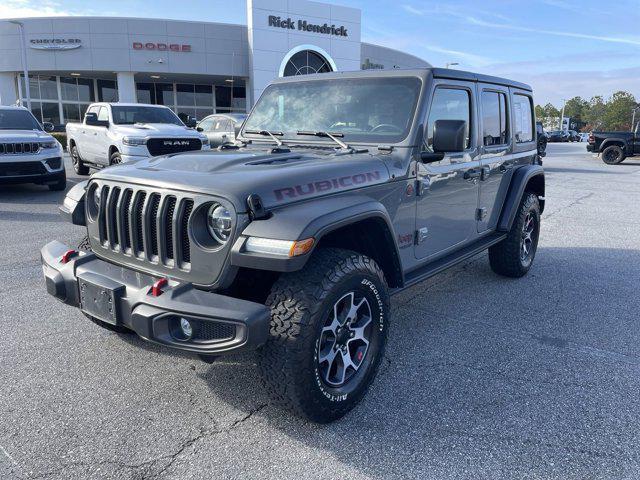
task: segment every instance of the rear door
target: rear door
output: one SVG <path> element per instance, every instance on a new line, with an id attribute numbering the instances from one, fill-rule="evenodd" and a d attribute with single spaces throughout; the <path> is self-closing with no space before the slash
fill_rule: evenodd
<path id="1" fill-rule="evenodd" d="M 419 259 L 430 259 L 442 256 L 477 238 L 476 218 L 480 173 L 479 149 L 477 143 L 477 109 L 475 97 L 475 83 L 450 80 L 436 80 L 429 111 L 425 123 L 426 127 L 423 151 L 432 152 L 433 128 L 435 121 L 442 119 L 453 120 L 462 120 L 467 122 L 466 148 L 463 152 L 447 152 L 441 161 L 425 164 L 417 162 L 417 178 L 421 191 L 417 203 L 416 227 L 417 233 L 415 256 Z"/>
<path id="2" fill-rule="evenodd" d="M 108 153 L 110 145 L 110 140 L 108 136 L 109 131 L 107 127 L 94 127 L 96 130 L 94 137 L 95 141 L 95 147 L 96 162 L 103 165 L 109 165 L 110 161 Z M 98 120 L 103 121 L 110 122 L 110 116 L 109 107 L 103 105 L 98 112 Z"/>
<path id="3" fill-rule="evenodd" d="M 496 85 L 479 83 L 478 87 L 479 93 L 481 144 L 481 167 L 482 175 L 479 183 L 478 232 L 484 232 L 495 227 L 509 185 L 510 177 L 507 173 L 514 167 L 514 159 L 511 153 L 512 144 L 511 131 L 509 124 L 509 88 Z"/>
<path id="4" fill-rule="evenodd" d="M 78 128 L 77 135 L 77 148 L 80 155 L 83 159 L 90 162 L 94 162 L 94 157 L 91 148 L 91 141 L 93 137 L 93 131 L 91 126 L 87 126 L 84 122 L 84 117 L 83 122 Z M 87 111 L 87 113 L 93 113 L 98 114 L 100 107 L 99 105 L 93 105 Z"/>

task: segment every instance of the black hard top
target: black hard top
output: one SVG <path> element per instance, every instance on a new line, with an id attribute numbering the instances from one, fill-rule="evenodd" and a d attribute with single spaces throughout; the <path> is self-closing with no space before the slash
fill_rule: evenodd
<path id="1" fill-rule="evenodd" d="M 274 80 L 273 83 L 281 83 L 307 81 L 336 78 L 381 78 L 396 77 L 417 76 L 425 79 L 429 77 L 447 79 L 466 81 L 489 83 L 512 87 L 529 91 L 533 91 L 530 85 L 508 79 L 459 70 L 440 68 L 422 68 L 420 69 L 406 69 L 372 70 L 341 72 L 334 72 L 279 78 Z"/>

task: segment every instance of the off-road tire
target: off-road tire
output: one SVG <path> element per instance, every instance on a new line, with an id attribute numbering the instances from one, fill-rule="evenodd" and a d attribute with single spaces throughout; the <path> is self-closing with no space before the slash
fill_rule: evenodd
<path id="1" fill-rule="evenodd" d="M 282 275 L 273 286 L 266 302 L 271 311 L 270 339 L 258 352 L 258 364 L 265 388 L 276 402 L 302 417 L 317 423 L 326 423 L 339 419 L 355 407 L 365 394 L 374 379 L 384 354 L 388 330 L 389 304 L 388 288 L 382 271 L 375 261 L 365 256 L 351 251 L 327 248 L 316 251 L 303 270 Z M 342 387 L 332 388 L 322 381 L 319 363 L 319 347 L 326 319 L 334 312 L 334 305 L 352 291 L 365 298 L 371 307 L 371 334 L 376 337 L 370 344 L 359 371 Z"/>
<path id="2" fill-rule="evenodd" d="M 109 166 L 117 165 L 122 163 L 122 158 L 120 152 L 116 151 L 111 154 L 109 161 Z"/>
<path id="3" fill-rule="evenodd" d="M 623 149 L 618 145 L 612 145 L 605 148 L 602 153 L 602 158 L 603 162 L 609 165 L 615 165 L 621 163 L 626 157 Z"/>
<path id="4" fill-rule="evenodd" d="M 92 250 L 89 239 L 88 235 L 85 235 L 78 244 L 77 249 L 83 251 L 91 252 Z"/>
<path id="5" fill-rule="evenodd" d="M 530 269 L 536 254 L 540 229 L 540 205 L 537 195 L 526 191 L 521 201 L 511 229 L 508 233 L 507 238 L 499 243 L 489 248 L 489 258 L 491 269 L 497 274 L 509 277 L 518 278 L 527 274 Z M 535 231 L 532 239 L 531 248 L 532 248 L 531 255 L 524 260 L 521 255 L 524 238 L 523 233 L 525 229 L 525 222 L 530 214 L 535 224 Z"/>
<path id="6" fill-rule="evenodd" d="M 70 153 L 73 167 L 76 174 L 83 176 L 89 175 L 89 167 L 84 164 L 80 156 L 76 145 L 72 145 Z"/>

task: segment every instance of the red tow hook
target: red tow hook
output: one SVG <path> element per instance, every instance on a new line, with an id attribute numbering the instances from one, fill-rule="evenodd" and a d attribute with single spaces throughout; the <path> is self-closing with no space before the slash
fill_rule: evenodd
<path id="1" fill-rule="evenodd" d="M 162 288 L 168 285 L 168 281 L 167 278 L 161 278 L 158 280 L 152 285 L 150 293 L 152 296 L 157 297 L 161 295 L 163 293 Z"/>
<path id="2" fill-rule="evenodd" d="M 65 252 L 61 258 L 60 263 L 65 264 L 69 262 L 71 258 L 79 254 L 76 250 L 70 249 Z"/>

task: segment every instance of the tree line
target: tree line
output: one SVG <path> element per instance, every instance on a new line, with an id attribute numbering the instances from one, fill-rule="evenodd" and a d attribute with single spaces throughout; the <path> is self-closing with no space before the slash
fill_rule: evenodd
<path id="1" fill-rule="evenodd" d="M 606 99 L 602 96 L 595 96 L 588 100 L 578 96 L 568 99 L 565 105 L 564 117 L 569 117 L 579 125 L 582 125 L 580 131 L 587 132 L 595 130 L 616 131 L 628 131 L 632 129 L 633 112 L 636 108 L 635 122 L 640 121 L 640 105 L 631 93 L 624 91 L 617 91 Z M 556 127 L 562 110 L 549 103 L 544 106 L 536 105 L 536 117 L 546 125 L 555 121 Z"/>

